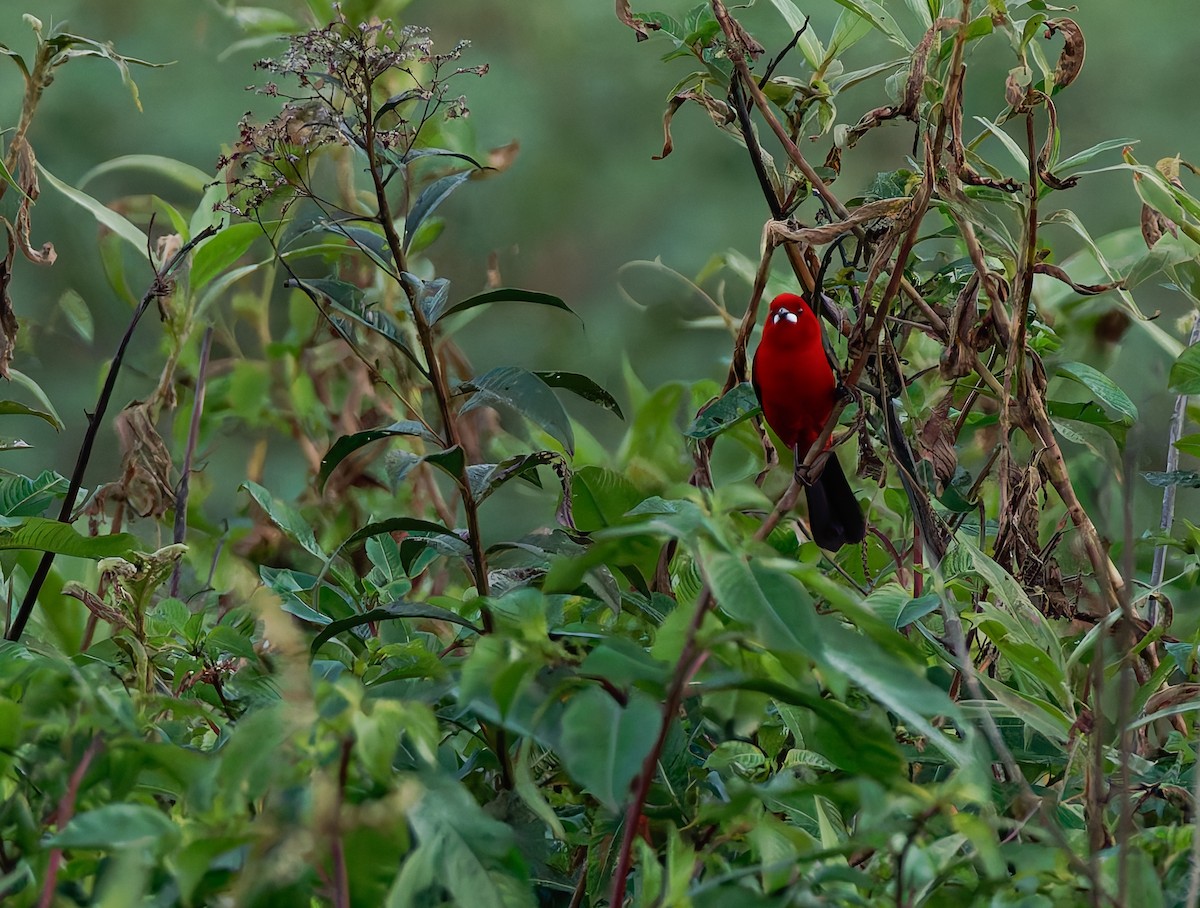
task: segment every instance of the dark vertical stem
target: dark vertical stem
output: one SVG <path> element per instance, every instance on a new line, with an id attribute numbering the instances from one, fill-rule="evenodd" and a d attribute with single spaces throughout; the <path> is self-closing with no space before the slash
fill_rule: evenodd
<path id="1" fill-rule="evenodd" d="M 95 734 L 69 779 L 67 789 L 56 811 L 55 820 L 56 829 L 61 831 L 74 815 L 75 805 L 79 789 L 90 764 L 101 748 L 102 742 L 100 735 Z M 62 849 L 54 848 L 50 853 L 47 872 L 38 903 L 38 908 L 49 908 L 53 905 L 58 873 L 62 859 Z"/>
<path id="2" fill-rule="evenodd" d="M 174 543 L 180 544 L 185 542 L 187 527 L 187 508 L 193 457 L 198 443 L 199 426 L 205 398 L 207 368 L 211 349 L 213 329 L 210 325 L 204 333 L 195 383 L 195 394 L 185 454 L 175 498 Z M 182 571 L 182 558 L 176 564 L 172 574 L 169 590 L 170 596 L 177 597 Z"/>
<path id="3" fill-rule="evenodd" d="M 176 253 L 157 273 L 134 313 L 111 363 L 94 412 L 88 415 L 88 423 L 58 519 L 62 523 L 70 523 L 72 513 L 101 424 L 111 398 L 129 344 L 140 320 L 151 302 L 170 292 L 169 275 L 181 264 L 196 245 L 216 233 L 218 229 L 210 225 L 182 246 Z M 38 564 L 17 614 L 6 634 L 6 639 L 13 641 L 19 640 L 30 617 L 40 591 L 51 569 L 55 555 L 47 551 Z"/>

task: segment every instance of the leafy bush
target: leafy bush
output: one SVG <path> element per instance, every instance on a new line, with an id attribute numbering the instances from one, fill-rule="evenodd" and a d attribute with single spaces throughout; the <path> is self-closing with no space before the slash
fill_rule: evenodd
<path id="1" fill-rule="evenodd" d="M 745 150 L 768 216 L 758 263 L 731 254 L 688 282 L 730 333 L 726 378 L 645 388 L 630 370 L 621 400 L 585 375 L 499 359 L 476 368 L 456 338 L 465 325 L 527 309 L 538 332 L 577 315 L 560 297 L 499 282 L 463 292 L 438 273 L 445 199 L 505 170 L 514 150 L 472 148 L 462 87 L 488 71 L 415 29 L 347 7 L 258 64 L 272 115 L 245 118 L 213 175 L 149 154 L 98 165 L 169 178 L 192 207 L 142 195 L 110 206 L 40 170 L 45 181 L 98 220 L 109 282 L 136 307 L 87 425 L 75 473 L 0 479 L 0 547 L 11 606 L 0 657 L 0 891 L 12 904 L 657 905 L 906 905 L 1195 904 L 1195 640 L 1174 621 L 1172 603 L 1196 585 L 1196 528 L 1173 535 L 1175 491 L 1200 482 L 1178 459 L 1198 453 L 1186 396 L 1200 391 L 1200 320 L 1186 345 L 1142 315 L 1132 293 L 1148 280 L 1166 281 L 1195 306 L 1200 214 L 1179 157 L 1141 165 L 1124 138 L 1065 155 L 1056 112 L 1084 64 L 1083 30 L 1039 2 L 844 2 L 832 32 L 819 36 L 790 0 L 772 0 L 786 27 L 756 37 L 715 0 L 684 11 L 616 13 L 643 40 L 693 67 L 669 92 L 663 158 L 672 153 L 671 119 L 694 104 Z M 777 451 L 749 384 L 748 355 L 762 297 L 800 290 L 820 311 L 845 392 L 812 451 Z M 1164 470 L 1144 477 L 1165 490 L 1161 523 L 1110 543 L 1091 515 L 1100 485 L 1139 483 L 1124 442 L 1142 415 L 1130 396 L 1079 352 L 1099 328 L 1147 331 L 1168 358 L 1175 407 Z M 11 377 L 17 321 L 8 297 L 15 251 L 47 264 L 55 253 L 29 239 L 40 177 L 28 129 L 55 69 L 82 55 L 107 57 L 136 95 L 127 59 L 106 45 L 30 19 L 38 49 L 30 60 L 5 49 L 26 78 L 26 102 L 4 159 L 9 253 L 0 278 L 0 365 Z M 858 458 L 857 488 L 871 527 L 864 544 L 822 552 L 793 507 L 828 438 Z M 134 328 L 154 303 L 163 324 L 161 375 L 115 417 L 122 475 L 90 491 L 83 481 Z M 1096 239 L 1068 207 L 1071 191 L 1107 169 L 1127 172 L 1143 205 L 1140 229 Z M 911 122 L 912 152 L 868 184 L 841 191 L 838 179 L 860 140 L 898 119 Z M 967 55 L 985 42 L 1013 55 L 999 116 L 967 118 Z M 263 469 L 267 449 L 295 449 L 308 469 L 303 491 Z M 519 510 L 525 535 L 491 539 L 479 516 L 489 508 Z M 38 386 L 22 378 L 38 405 L 0 401 L 0 413 L 61 422 Z M 870 35 L 895 46 L 895 58 L 861 65 L 851 50 Z M 848 121 L 846 91 L 863 84 L 883 103 Z M 155 272 L 139 302 L 127 291 L 132 257 Z M 223 433 L 243 442 L 244 465 L 212 449 Z M 598 420 L 625 421 L 617 444 L 598 441 Z M 222 494 L 238 488 L 245 517 L 220 514 Z M 804 77 L 780 74 L 792 56 L 803 57 Z"/>

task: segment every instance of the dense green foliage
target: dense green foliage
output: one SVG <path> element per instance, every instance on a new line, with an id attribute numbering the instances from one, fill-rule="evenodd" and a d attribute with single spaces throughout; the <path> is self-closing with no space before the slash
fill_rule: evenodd
<path id="1" fill-rule="evenodd" d="M 1141 164 L 1123 136 L 1078 150 L 1057 125 L 1084 62 L 1084 31 L 1041 0 L 838 0 L 835 24 L 820 32 L 790 0 L 771 0 L 772 28 L 751 33 L 720 0 L 651 12 L 616 3 L 621 35 L 664 57 L 667 158 L 676 118 L 702 111 L 738 148 L 753 190 L 735 203 L 768 214 L 758 261 L 730 252 L 688 277 L 657 261 L 636 266 L 674 288 L 682 323 L 726 332 L 721 377 L 646 386 L 627 360 L 621 389 L 495 344 L 469 357 L 462 336 L 504 323 L 585 345 L 578 306 L 542 289 L 507 286 L 494 262 L 483 286 L 464 290 L 440 268 L 455 231 L 449 201 L 506 175 L 518 147 L 478 148 L 465 124 L 471 89 L 488 68 L 425 29 L 393 21 L 405 4 L 311 0 L 297 16 L 229 5 L 261 59 L 257 101 L 211 173 L 150 153 L 101 162 L 73 187 L 39 166 L 30 126 L 53 101 L 55 75 L 89 55 L 114 64 L 136 105 L 143 61 L 32 15 L 33 52 L 1 35 L 26 84 L 20 118 L 5 137 L 2 205 L 9 245 L 0 275 L 0 368 L 23 390 L 0 404 L 6 439 L 22 419 L 64 424 L 48 396 L 21 371 L 15 256 L 50 265 L 57 253 L 37 232 L 38 194 L 51 188 L 96 222 L 108 286 L 134 313 L 88 409 L 75 474 L 0 475 L 0 557 L 8 606 L 0 657 L 0 898 L 13 905 L 1023 905 L 1195 905 L 1200 891 L 1195 722 L 1197 526 L 1174 513 L 1177 492 L 1199 486 L 1200 431 L 1186 397 L 1200 392 L 1199 322 L 1161 327 L 1138 308 L 1139 288 L 1165 283 L 1190 308 L 1200 305 L 1200 205 L 1180 157 Z M 761 425 L 746 366 L 764 297 L 798 289 L 819 300 L 846 391 L 828 427 L 870 518 L 867 541 L 831 554 L 808 540 L 792 458 Z M 1127 330 L 1148 336 L 1176 414 L 1154 445 L 1155 472 L 1138 473 L 1128 442 L 1143 412 L 1107 371 L 1105 357 Z M 1070 203 L 1103 172 L 1120 174 L 1142 204 L 1141 223 L 1094 238 Z M 158 368 L 127 403 L 114 390 L 132 332 L 160 334 Z M 905 131 L 904 150 L 875 179 L 849 186 L 841 168 L 885 130 Z M 100 202 L 90 182 L 120 171 L 171 190 Z M 965 62 L 982 46 L 1010 60 L 1006 81 L 976 86 Z M 1163 521 L 1140 527 L 1130 503 L 1135 483 L 1164 491 Z M 109 478 L 88 470 L 94 445 L 116 438 L 122 464 Z M 89 341 L 96 333 L 87 303 L 64 296 L 59 314 Z M 266 455 L 284 445 L 305 465 L 302 483 L 273 474 Z M 1092 515 L 1117 488 L 1126 518 L 1120 539 Z M 994 118 L 963 114 L 974 91 L 998 99 Z M 856 57 L 861 42 L 888 54 Z"/>

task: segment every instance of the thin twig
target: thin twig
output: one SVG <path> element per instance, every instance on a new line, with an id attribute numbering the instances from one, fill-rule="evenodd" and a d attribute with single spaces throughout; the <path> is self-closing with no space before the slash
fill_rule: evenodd
<path id="1" fill-rule="evenodd" d="M 210 325 L 205 331 L 201 345 L 200 359 L 195 380 L 195 394 L 186 449 L 175 497 L 174 543 L 179 544 L 185 543 L 187 528 L 187 507 L 193 458 L 198 442 L 200 422 L 205 400 L 206 376 L 214 328 Z M 169 595 L 177 598 L 182 572 L 182 558 L 176 562 L 170 581 Z"/>
<path id="2" fill-rule="evenodd" d="M 61 833 L 74 814 L 76 800 L 84 777 L 92 761 L 102 747 L 102 738 L 98 732 L 93 738 L 69 778 L 67 789 L 58 806 L 55 817 L 55 827 Z M 53 905 L 58 874 L 62 861 L 62 849 L 55 847 L 50 853 L 46 875 L 38 903 L 38 908 L 49 908 Z"/>
<path id="3" fill-rule="evenodd" d="M 1169 428 L 1165 471 L 1169 473 L 1178 469 L 1179 453 L 1176 443 L 1182 435 L 1185 420 L 1188 395 L 1182 394 L 1177 396 Z M 1153 565 L 1149 584 L 1151 592 L 1148 608 L 1147 618 L 1152 627 L 1158 622 L 1158 591 L 1163 582 L 1168 548 L 1160 543 L 1155 550 Z M 1170 534 L 1173 524 L 1177 490 L 1177 485 L 1165 486 L 1160 523 L 1160 533 L 1165 536 Z M 1200 311 L 1196 311 L 1187 345 L 1194 346 L 1200 342 Z"/>

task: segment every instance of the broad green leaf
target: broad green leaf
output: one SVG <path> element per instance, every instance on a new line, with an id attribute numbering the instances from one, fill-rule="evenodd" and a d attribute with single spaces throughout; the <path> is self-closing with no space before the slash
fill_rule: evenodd
<path id="1" fill-rule="evenodd" d="M 405 220 L 404 233 L 404 242 L 406 251 L 411 243 L 417 229 L 429 214 L 439 206 L 455 189 L 472 176 L 472 171 L 465 171 L 440 178 L 425 188 L 420 194 Z"/>
<path id="2" fill-rule="evenodd" d="M 37 417 L 52 425 L 56 430 L 60 430 L 64 427 L 53 414 L 30 407 L 20 402 L 9 400 L 0 400 L 0 416 L 11 416 L 16 415 Z"/>
<path id="3" fill-rule="evenodd" d="M 751 384 L 746 381 L 737 385 L 719 399 L 700 412 L 684 432 L 686 436 L 696 439 L 705 439 L 724 432 L 760 412 L 761 408 Z"/>
<path id="4" fill-rule="evenodd" d="M 823 655 L 822 641 L 815 618 L 815 605 L 805 588 L 792 575 L 764 566 L 759 560 L 749 563 L 741 556 L 718 552 L 705 555 L 702 560 L 705 575 L 720 609 L 735 619 L 753 628 L 759 643 L 772 649 L 803 653 L 816 662 L 821 662 Z"/>
<path id="5" fill-rule="evenodd" d="M 267 489 L 255 482 L 247 480 L 239 487 L 248 491 L 252 498 L 274 523 L 290 538 L 311 554 L 324 561 L 329 558 L 317 541 L 311 526 L 296 509 L 285 503 L 275 500 Z"/>
<path id="6" fill-rule="evenodd" d="M 0 477 L 0 514 L 9 517 L 27 517 L 39 515 L 51 501 L 61 498 L 66 494 L 69 484 L 67 479 L 52 471 L 45 471 L 33 479 L 21 475 Z"/>
<path id="7" fill-rule="evenodd" d="M 596 687 L 589 687 L 570 700 L 562 717 L 561 755 L 566 771 L 610 810 L 617 811 L 627 798 L 630 786 L 654 742 L 663 718 L 661 708 L 657 702 L 636 689 L 632 691 L 625 706 L 618 704 L 611 695 Z"/>
<path id="8" fill-rule="evenodd" d="M 437 537 L 451 544 L 452 548 L 465 555 L 469 550 L 468 544 L 457 533 L 435 522 L 409 517 L 395 517 L 368 524 L 347 537 L 335 550 L 335 555 L 348 547 L 352 547 L 374 536 L 385 533 L 402 532 L 425 537 Z"/>
<path id="9" fill-rule="evenodd" d="M 816 35 L 814 29 L 810 27 L 806 17 L 792 0 L 770 0 L 781 14 L 792 33 L 801 33 L 797 43 L 810 69 L 817 70 L 821 68 L 826 56 L 826 51 Z"/>
<path id="10" fill-rule="evenodd" d="M 31 393 L 44 411 L 53 416 L 56 427 L 61 428 L 65 426 L 62 420 L 46 392 L 42 390 L 42 386 L 18 369 L 9 368 L 7 377 L 12 379 L 13 383 L 23 387 Z"/>
<path id="11" fill-rule="evenodd" d="M 571 511 L 576 528 L 583 532 L 590 532 L 622 523 L 625 514 L 646 497 L 624 476 L 608 469 L 594 466 L 585 466 L 574 473 L 570 479 Z"/>
<path id="12" fill-rule="evenodd" d="M 62 830 L 46 839 L 45 845 L 52 848 L 110 851 L 130 848 L 161 852 L 169 850 L 179 840 L 179 829 L 161 809 L 140 804 L 112 803 L 75 815 Z"/>
<path id="13" fill-rule="evenodd" d="M 961 717 L 958 707 L 942 689 L 870 638 L 848 629 L 838 620 L 826 617 L 819 621 L 825 663 L 836 669 L 873 699 L 901 717 L 910 730 L 926 737 L 926 745 L 938 749 L 956 764 L 965 765 L 969 759 L 969 751 L 962 741 L 935 727 L 929 720 L 938 716 L 946 716 L 958 721 Z"/>
<path id="14" fill-rule="evenodd" d="M 579 373 L 560 371 L 539 371 L 533 373 L 552 388 L 560 388 L 611 411 L 619 418 L 624 419 L 620 406 L 612 395 L 592 379 Z"/>
<path id="15" fill-rule="evenodd" d="M 149 241 L 146 235 L 129 220 L 85 193 L 64 183 L 56 178 L 39 162 L 37 166 L 43 177 L 56 189 L 72 201 L 84 208 L 103 226 L 127 242 L 143 257 L 149 258 Z"/>
<path id="16" fill-rule="evenodd" d="M 94 560 L 127 556 L 139 550 L 142 544 L 135 536 L 125 533 L 96 536 L 83 536 L 69 524 L 42 517 L 30 517 L 14 532 L 0 534 L 0 549 L 29 549 Z"/>
<path id="17" fill-rule="evenodd" d="M 447 301 L 430 313 L 429 321 L 436 322 L 447 316 L 494 303 L 509 302 L 524 302 L 560 309 L 574 315 L 574 311 L 559 297 L 544 293 L 516 288 L 501 288 L 476 295 L 452 304 Z"/>
<path id="18" fill-rule="evenodd" d="M 920 597 L 909 599 L 901 608 L 895 619 L 895 625 L 897 629 L 902 628 L 924 616 L 937 610 L 940 606 L 940 597 L 936 594 L 927 594 Z"/>
<path id="19" fill-rule="evenodd" d="M 434 902 L 420 894 L 431 887 L 448 892 L 452 904 L 469 905 L 473 908 L 534 908 L 535 904 L 511 827 L 489 816 L 462 785 L 448 776 L 427 774 L 419 778 L 426 790 L 417 802 L 406 811 L 406 817 L 420 845 L 406 860 L 388 896 L 388 908 L 401 908 Z"/>
<path id="20" fill-rule="evenodd" d="M 263 228 L 257 223 L 247 222 L 229 225 L 223 228 L 214 236 L 208 239 L 194 250 L 189 277 L 193 292 L 199 291 L 217 276 L 235 263 L 250 247 L 255 240 L 263 236 Z"/>
<path id="21" fill-rule="evenodd" d="M 466 467 L 468 478 L 472 493 L 478 503 L 484 501 L 499 487 L 513 478 L 522 477 L 540 486 L 536 470 L 538 466 L 545 465 L 562 460 L 562 456 L 554 452 L 541 451 L 522 455 L 518 455 L 496 464 L 476 464 Z"/>
<path id="22" fill-rule="evenodd" d="M 1051 422 L 1057 432 L 1070 442 L 1086 446 L 1105 462 L 1114 465 L 1120 462 L 1119 450 L 1112 435 L 1103 429 L 1089 423 L 1076 420 L 1052 418 Z"/>
<path id="23" fill-rule="evenodd" d="M 1200 394 L 1200 343 L 1185 348 L 1172 365 L 1170 372 L 1169 383 L 1170 390 L 1177 394 L 1186 395 Z"/>
<path id="24" fill-rule="evenodd" d="M 78 292 L 69 289 L 60 296 L 58 305 L 70 325 L 83 340 L 90 344 L 94 338 L 94 320 L 86 302 Z"/>
<path id="25" fill-rule="evenodd" d="M 1194 433 L 1181 437 L 1173 444 L 1180 452 L 1195 457 L 1200 457 L 1200 433 Z"/>
<path id="26" fill-rule="evenodd" d="M 1058 374 L 1080 383 L 1090 390 L 1105 406 L 1121 415 L 1123 421 L 1130 425 L 1138 420 L 1138 410 L 1128 396 L 1106 375 L 1087 364 L 1076 362 L 1069 362 L 1060 365 L 1057 370 Z"/>
<path id="27" fill-rule="evenodd" d="M 501 406 L 510 408 L 528 419 L 563 444 L 569 454 L 573 453 L 574 440 L 571 425 L 564 408 L 547 383 L 535 374 L 526 370 L 511 366 L 497 368 L 461 384 L 460 390 L 471 393 L 470 399 L 460 412 L 466 413 L 481 406 Z"/>
<path id="28" fill-rule="evenodd" d="M 123 170 L 136 170 L 159 175 L 172 180 L 185 188 L 201 193 L 215 178 L 195 167 L 178 160 L 163 156 L 151 154 L 131 154 L 113 158 L 94 167 L 85 173 L 78 182 L 79 189 L 83 189 L 91 181 L 107 174 Z"/>
<path id="29" fill-rule="evenodd" d="M 834 27 L 828 46 L 828 54 L 833 57 L 837 57 L 871 32 L 874 26 L 870 19 L 851 9 L 847 8 L 842 10 Z"/>
<path id="30" fill-rule="evenodd" d="M 913 46 L 904 35 L 902 31 L 890 13 L 881 5 L 873 0 L 835 0 L 838 4 L 866 19 L 878 30 L 882 32 L 887 38 L 907 51 L 913 51 Z"/>
<path id="31" fill-rule="evenodd" d="M 341 436 L 329 450 L 322 460 L 318 477 L 318 486 L 323 488 L 329 477 L 339 464 L 349 455 L 360 448 L 380 439 L 401 436 L 417 436 L 433 442 L 437 440 L 423 424 L 412 420 L 405 420 L 377 429 L 367 430 L 347 436 Z"/>
<path id="32" fill-rule="evenodd" d="M 447 622 L 462 626 L 478 634 L 483 630 L 450 610 L 424 603 L 413 603 L 398 601 L 366 612 L 328 623 L 313 639 L 310 649 L 314 653 L 328 640 L 341 633 L 369 623 L 400 619 L 426 619 Z"/>

